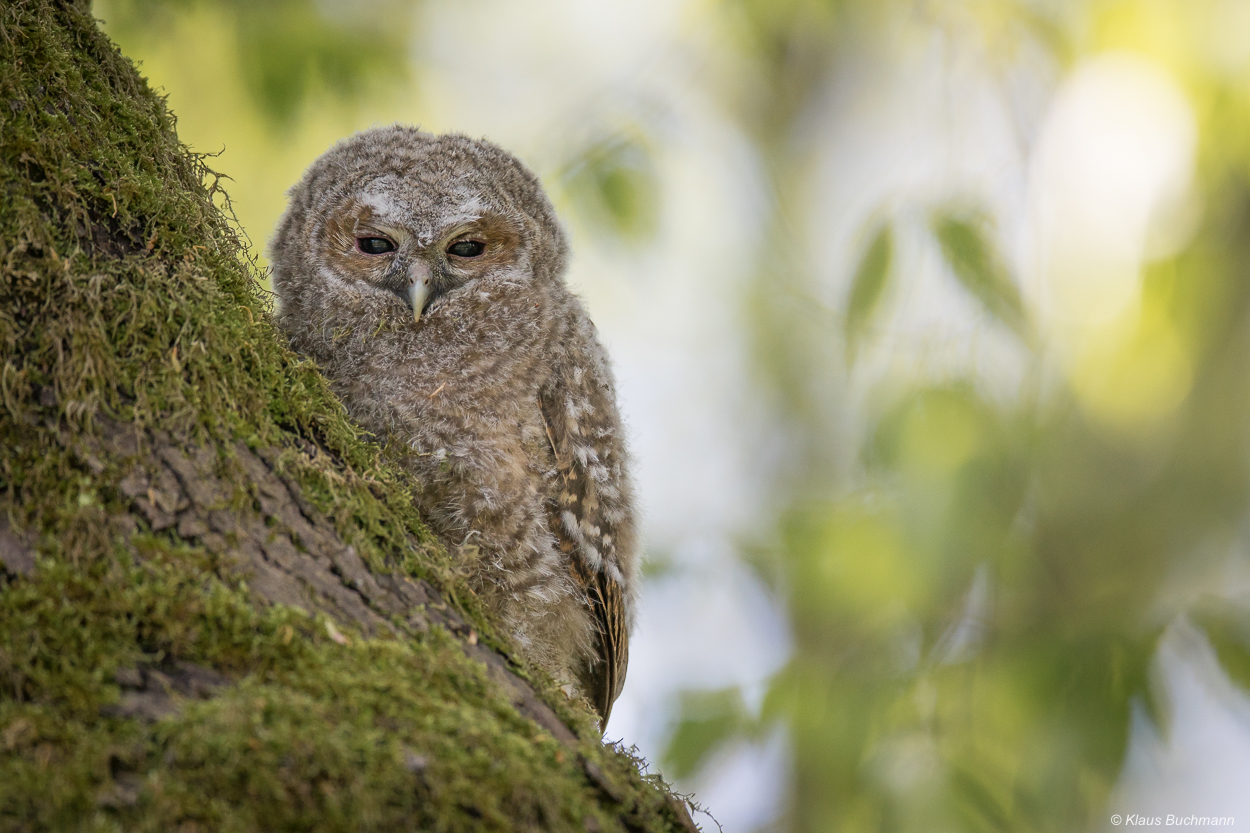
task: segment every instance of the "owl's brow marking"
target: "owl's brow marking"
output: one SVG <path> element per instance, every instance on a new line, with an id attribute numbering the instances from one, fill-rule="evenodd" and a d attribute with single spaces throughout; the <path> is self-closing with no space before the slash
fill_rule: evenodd
<path id="1" fill-rule="evenodd" d="M 480 206 L 474 206 L 472 210 L 461 212 L 444 218 L 447 225 L 458 225 L 474 223 L 486 216 L 486 212 L 480 209 Z"/>
<path id="2" fill-rule="evenodd" d="M 397 213 L 395 203 L 389 196 L 373 192 L 366 192 L 360 196 L 360 202 L 380 215 L 393 216 Z"/>

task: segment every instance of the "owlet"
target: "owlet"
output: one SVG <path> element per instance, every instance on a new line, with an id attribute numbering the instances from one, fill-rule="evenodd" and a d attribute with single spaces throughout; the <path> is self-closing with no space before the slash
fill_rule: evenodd
<path id="1" fill-rule="evenodd" d="M 437 533 L 464 558 L 472 585 L 536 663 L 589 699 L 604 724 L 624 682 L 638 571 L 633 500 L 611 369 L 590 318 L 563 281 L 567 246 L 553 209 L 537 178 L 516 159 L 489 142 L 458 135 L 434 135 L 399 125 L 356 133 L 317 159 L 289 193 L 290 203 L 269 245 L 280 325 L 296 350 L 316 360 L 353 417 L 392 449 L 415 480 L 420 510 Z"/>

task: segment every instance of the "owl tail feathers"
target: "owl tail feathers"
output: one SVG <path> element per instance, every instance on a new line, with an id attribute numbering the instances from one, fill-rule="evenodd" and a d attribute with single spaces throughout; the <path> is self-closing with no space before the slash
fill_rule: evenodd
<path id="1" fill-rule="evenodd" d="M 600 717 L 599 728 L 601 734 L 606 730 L 615 698 L 610 692 L 611 678 L 611 672 L 603 675 L 602 682 L 606 684 L 600 686 L 599 690 L 590 692 L 594 709 Z"/>
<path id="2" fill-rule="evenodd" d="M 581 676 L 582 691 L 600 718 L 600 732 L 605 730 L 614 704 L 623 686 L 628 660 L 628 635 L 623 630 L 624 621 L 619 611 L 620 601 L 618 586 L 602 573 L 594 573 L 575 561 L 573 573 L 583 580 L 596 625 L 593 659 L 588 661 Z"/>

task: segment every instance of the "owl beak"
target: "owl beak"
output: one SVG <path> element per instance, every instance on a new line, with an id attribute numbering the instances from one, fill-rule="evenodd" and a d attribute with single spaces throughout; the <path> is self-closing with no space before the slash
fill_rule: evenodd
<path id="1" fill-rule="evenodd" d="M 419 321 L 429 294 L 429 286 L 430 278 L 429 267 L 422 262 L 413 266 L 410 272 L 411 282 L 407 291 L 407 299 L 413 311 L 415 321 Z"/>

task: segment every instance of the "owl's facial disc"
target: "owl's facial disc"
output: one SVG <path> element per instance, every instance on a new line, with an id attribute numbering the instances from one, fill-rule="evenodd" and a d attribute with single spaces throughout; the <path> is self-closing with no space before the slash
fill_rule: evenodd
<path id="1" fill-rule="evenodd" d="M 406 299 L 409 303 L 413 311 L 415 321 L 419 321 L 430 295 L 431 272 L 428 265 L 419 259 L 409 270 L 409 282 Z"/>

